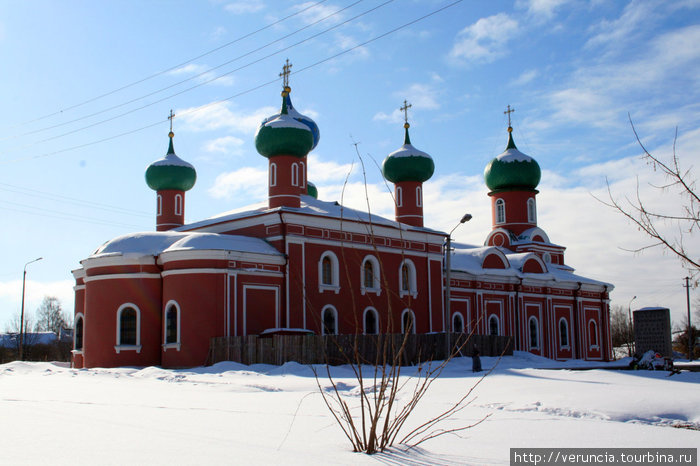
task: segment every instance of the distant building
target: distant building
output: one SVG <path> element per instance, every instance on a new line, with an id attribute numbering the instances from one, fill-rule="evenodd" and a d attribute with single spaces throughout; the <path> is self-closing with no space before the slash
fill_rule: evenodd
<path id="1" fill-rule="evenodd" d="M 197 366 L 206 363 L 210 337 L 305 331 L 320 334 L 398 332 L 470 332 L 514 336 L 517 349 L 552 358 L 610 360 L 609 297 L 612 285 L 575 275 L 564 259 L 564 247 L 551 242 L 537 222 L 536 194 L 541 172 L 536 161 L 516 149 L 510 126 L 506 151 L 491 161 L 484 172 L 492 205 L 493 227 L 482 247 L 457 245 L 451 253 L 450 315 L 445 317 L 446 281 L 444 245 L 448 234 L 424 226 L 423 209 L 439 209 L 440 205 L 424 205 L 423 183 L 433 175 L 434 159 L 411 145 L 408 122 L 405 126 L 404 144 L 384 160 L 383 175 L 394 184 L 396 211 L 393 220 L 317 199 L 316 188 L 307 180 L 308 154 L 319 142 L 318 126 L 293 108 L 288 87 L 284 87 L 281 112 L 263 121 L 256 135 L 256 150 L 269 160 L 268 199 L 262 204 L 185 225 L 185 193 L 196 184 L 195 168 L 175 155 L 171 130 L 167 155 L 151 164 L 146 171 L 146 183 L 156 191 L 156 231 L 127 234 L 104 243 L 73 272 L 75 279 L 75 367 L 160 365 L 167 367 Z"/>

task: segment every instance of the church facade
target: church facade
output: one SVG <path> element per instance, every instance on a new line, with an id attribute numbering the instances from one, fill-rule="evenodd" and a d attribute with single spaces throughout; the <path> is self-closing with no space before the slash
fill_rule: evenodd
<path id="1" fill-rule="evenodd" d="M 541 171 L 535 160 L 517 150 L 509 127 L 507 149 L 488 164 L 484 175 L 492 204 L 493 226 L 482 247 L 452 244 L 448 234 L 423 225 L 423 184 L 434 172 L 433 158 L 411 145 L 407 118 L 403 145 L 385 159 L 382 169 L 385 178 L 394 184 L 395 219 L 388 219 L 318 199 L 316 189 L 307 179 L 307 155 L 320 141 L 317 123 L 295 111 L 285 82 L 280 113 L 262 121 L 255 138 L 256 150 L 268 160 L 268 199 L 263 204 L 185 225 L 185 193 L 195 185 L 196 169 L 175 154 L 172 129 L 167 155 L 148 166 L 145 181 L 156 193 L 156 231 L 129 234 L 109 240 L 81 262 L 75 271 L 75 329 L 73 359 L 74 367 L 148 366 L 189 367 L 206 363 L 211 337 L 284 333 L 338 334 L 396 332 L 468 332 L 513 336 L 516 349 L 555 359 L 609 360 L 612 356 L 609 323 L 609 295 L 612 285 L 576 275 L 564 260 L 564 247 L 552 243 L 537 223 L 536 190 Z"/>

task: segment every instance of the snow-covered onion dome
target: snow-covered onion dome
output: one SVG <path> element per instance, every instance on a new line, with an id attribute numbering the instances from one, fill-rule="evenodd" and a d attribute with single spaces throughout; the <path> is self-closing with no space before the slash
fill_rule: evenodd
<path id="1" fill-rule="evenodd" d="M 291 155 L 301 158 L 307 155 L 314 146 L 315 141 L 312 130 L 309 125 L 290 114 L 288 102 L 290 88 L 287 86 L 282 93 L 282 108 L 279 114 L 271 116 L 262 122 L 255 135 L 255 142 L 256 150 L 262 155 L 267 158 L 279 155 Z"/>
<path id="2" fill-rule="evenodd" d="M 484 173 L 485 182 L 491 191 L 498 191 L 518 189 L 534 190 L 539 183 L 541 176 L 541 171 L 537 162 L 531 157 L 519 151 L 514 142 L 512 134 L 512 127 L 508 126 L 508 144 L 506 150 L 501 154 L 495 157 L 486 167 Z"/>
<path id="3" fill-rule="evenodd" d="M 313 182 L 307 181 L 307 192 L 306 194 L 316 199 L 318 199 L 318 192 L 317 188 Z"/>
<path id="4" fill-rule="evenodd" d="M 173 145 L 174 132 L 170 131 L 169 136 L 170 140 L 167 154 L 162 158 L 155 161 L 148 166 L 145 175 L 146 181 L 149 187 L 155 191 L 168 190 L 175 190 L 188 191 L 193 187 L 196 181 L 196 171 L 192 165 L 178 157 L 175 153 Z"/>
<path id="5" fill-rule="evenodd" d="M 315 121 L 308 117 L 299 113 L 294 107 L 292 103 L 290 93 L 291 89 L 288 85 L 285 89 L 287 95 L 283 97 L 287 105 L 288 115 L 307 126 L 312 133 L 313 139 L 313 145 L 311 149 L 312 151 L 317 146 L 320 139 L 320 131 L 318 126 Z M 261 122 L 260 126 L 262 126 L 270 120 L 278 117 L 280 114 L 276 114 L 267 118 Z"/>
<path id="6" fill-rule="evenodd" d="M 431 178 L 434 172 L 435 167 L 432 158 L 426 153 L 417 149 L 411 144 L 408 129 L 410 125 L 407 121 L 404 125 L 405 131 L 405 141 L 401 148 L 389 154 L 384 161 L 382 165 L 382 172 L 385 178 L 393 183 L 407 181 L 424 182 Z"/>

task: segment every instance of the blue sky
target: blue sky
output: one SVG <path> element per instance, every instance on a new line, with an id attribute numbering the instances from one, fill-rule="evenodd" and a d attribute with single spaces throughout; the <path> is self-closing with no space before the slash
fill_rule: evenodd
<path id="1" fill-rule="evenodd" d="M 309 179 L 317 184 L 322 200 L 340 200 L 343 179 L 352 168 L 344 200 L 353 207 L 364 208 L 364 191 L 354 142 L 368 167 L 368 187 L 374 212 L 393 217 L 391 199 L 375 165 L 404 142 L 400 104 L 410 101 L 411 142 L 434 157 L 437 171 L 424 188 L 426 226 L 449 231 L 466 211 L 475 219 L 455 231 L 456 240 L 481 245 L 491 227 L 490 202 L 483 180 L 484 165 L 505 148 L 507 119 L 503 112 L 511 104 L 515 140 L 520 150 L 536 158 L 543 170 L 538 201 L 539 224 L 554 242 L 567 247 L 566 260 L 579 273 L 616 284 L 611 301 L 625 307 L 636 294 L 632 307 L 666 305 L 677 322 L 685 312 L 684 271 L 675 258 L 654 249 L 637 255 L 626 251 L 649 243 L 633 226 L 593 197 L 605 197 L 606 176 L 617 199 L 637 190 L 652 207 L 673 211 L 679 208 L 679 195 L 671 190 L 659 196 L 648 184 L 664 182 L 642 159 L 628 120 L 629 112 L 645 145 L 663 158 L 669 157 L 677 127 L 676 150 L 686 168 L 700 163 L 700 2 L 526 0 L 487 2 L 436 0 L 328 0 L 321 2 L 226 1 L 6 2 L 0 12 L 0 55 L 4 72 L 0 74 L 0 205 L 4 259 L 0 268 L 0 330 L 19 309 L 23 264 L 41 255 L 45 259 L 28 267 L 27 310 L 34 311 L 45 294 L 54 294 L 72 311 L 72 269 L 104 241 L 124 233 L 155 229 L 155 194 L 144 184 L 144 167 L 167 152 L 168 111 L 175 110 L 175 152 L 196 167 L 199 181 L 187 195 L 186 220 L 195 221 L 266 198 L 266 160 L 255 152 L 252 139 L 258 123 L 280 107 L 278 75 L 286 58 L 292 62 L 291 88 L 295 108 L 317 120 L 322 141 L 310 156 Z M 696 235 L 685 239 L 696 258 L 700 252 Z"/>

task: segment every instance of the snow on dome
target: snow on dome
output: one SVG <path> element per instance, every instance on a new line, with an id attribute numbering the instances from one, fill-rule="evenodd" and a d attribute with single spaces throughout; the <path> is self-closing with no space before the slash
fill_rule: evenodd
<path id="1" fill-rule="evenodd" d="M 174 232 L 139 232 L 120 236 L 105 243 L 92 253 L 91 257 L 122 254 L 121 255 L 131 254 L 156 256 L 172 244 L 186 235 L 186 233 Z"/>
<path id="2" fill-rule="evenodd" d="M 258 129 L 255 136 L 255 142 L 256 150 L 262 155 L 267 158 L 281 155 L 289 155 L 301 158 L 305 157 L 314 146 L 314 137 L 309 126 L 289 115 L 287 103 L 283 96 L 282 107 L 280 114 L 265 119 Z"/>
<path id="3" fill-rule="evenodd" d="M 169 246 L 164 252 L 180 250 L 220 250 L 246 252 L 273 255 L 279 256 L 282 255 L 279 251 L 263 240 L 258 238 L 236 235 L 227 235 L 212 233 L 189 233 Z"/>
<path id="4" fill-rule="evenodd" d="M 417 149 L 411 144 L 408 131 L 408 127 L 405 127 L 405 143 L 397 150 L 389 154 L 385 159 L 382 165 L 382 172 L 385 178 L 391 182 L 396 183 L 405 181 L 424 182 L 428 180 L 433 175 L 435 167 L 434 163 L 431 157 L 426 153 Z"/>
<path id="5" fill-rule="evenodd" d="M 484 178 L 488 187 L 492 192 L 504 190 L 521 189 L 534 190 L 539 183 L 541 176 L 541 171 L 537 162 L 531 157 L 519 151 L 515 145 L 512 135 L 512 128 L 509 127 L 509 136 L 507 148 L 503 153 L 497 156 L 489 162 L 484 171 Z"/>
<path id="6" fill-rule="evenodd" d="M 281 114 L 266 120 L 260 127 L 285 128 L 296 128 L 311 132 L 308 126 L 299 121 L 288 114 Z M 261 131 L 259 127 L 258 132 Z"/>
<path id="7" fill-rule="evenodd" d="M 502 162 L 508 163 L 513 162 L 530 162 L 535 160 L 533 158 L 521 152 L 517 149 L 509 149 L 504 152 L 496 157 L 496 159 Z"/>
<path id="8" fill-rule="evenodd" d="M 149 187 L 156 191 L 171 189 L 187 191 L 193 187 L 196 181 L 196 171 L 191 164 L 183 160 L 175 154 L 173 146 L 173 132 L 169 134 L 170 139 L 168 151 L 164 157 L 153 162 L 147 167 L 145 175 L 146 181 Z"/>

